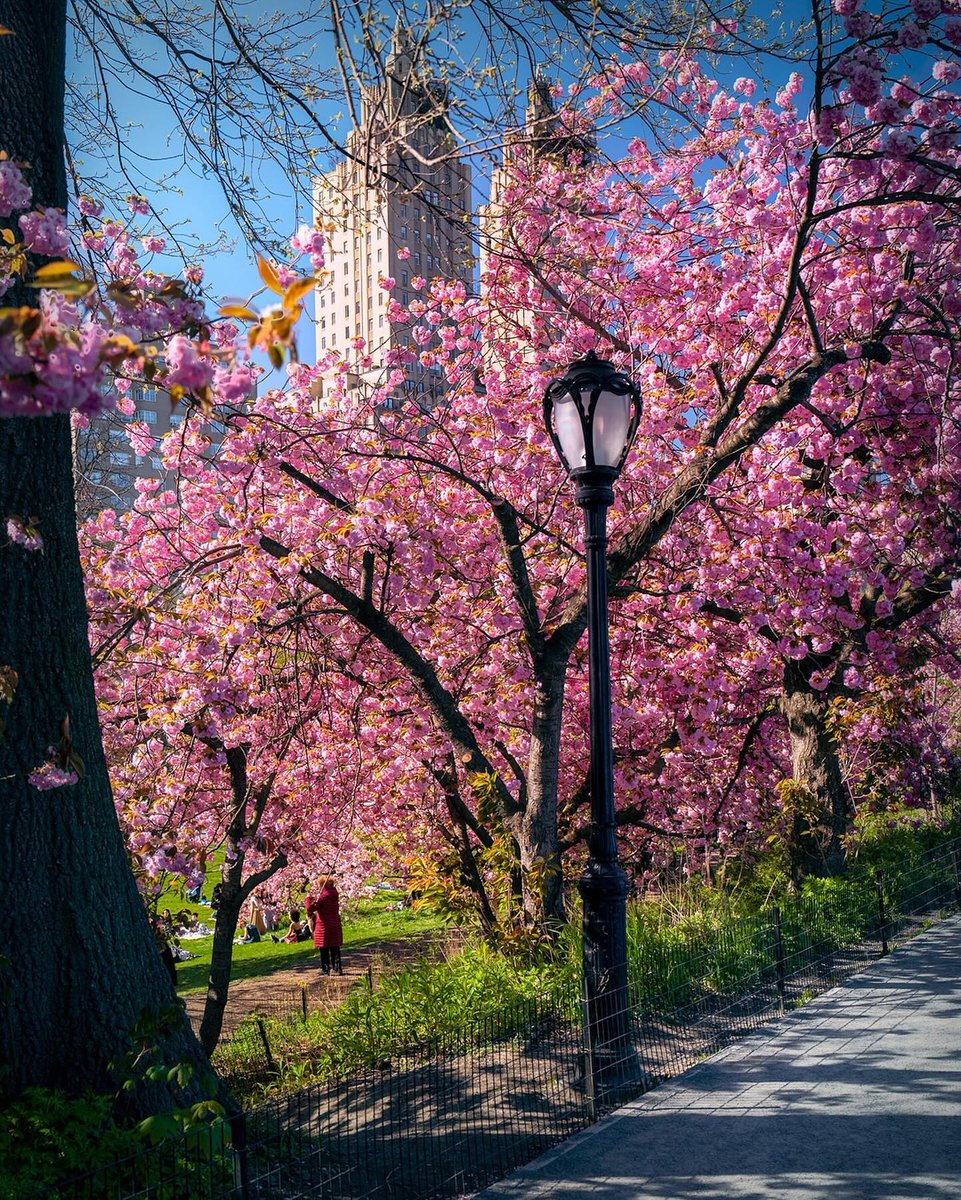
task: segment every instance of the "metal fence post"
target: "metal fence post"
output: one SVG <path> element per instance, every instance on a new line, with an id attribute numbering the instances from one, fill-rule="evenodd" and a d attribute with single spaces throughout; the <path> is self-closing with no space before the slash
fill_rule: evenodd
<path id="1" fill-rule="evenodd" d="M 596 1058 L 593 1037 L 594 1023 L 591 1019 L 590 1007 L 591 999 L 589 995 L 586 977 L 582 984 L 582 997 L 583 1055 L 583 1064 L 585 1092 L 590 1120 L 595 1123 L 598 1119 L 596 1084 Z"/>
<path id="2" fill-rule="evenodd" d="M 961 907 L 961 859 L 959 855 L 957 839 L 951 845 L 951 855 L 954 873 L 954 894 L 956 906 Z"/>
<path id="3" fill-rule="evenodd" d="M 268 1070 L 272 1073 L 276 1073 L 277 1068 L 273 1058 L 264 1022 L 258 1016 L 256 1023 L 263 1046 L 266 1058 Z"/>
<path id="4" fill-rule="evenodd" d="M 781 1012 L 785 1012 L 786 980 L 786 975 L 781 913 L 780 906 L 773 906 L 773 919 L 775 943 L 775 960 L 777 988 Z"/>
<path id="5" fill-rule="evenodd" d="M 248 1200 L 250 1193 L 249 1166 L 247 1147 L 247 1116 L 243 1110 L 230 1115 L 228 1119 L 231 1135 L 231 1139 L 233 1163 L 234 1186 L 239 1192 L 241 1200 Z"/>
<path id="6" fill-rule="evenodd" d="M 887 955 L 889 951 L 887 936 L 887 918 L 885 905 L 883 871 L 879 868 L 876 872 L 876 883 L 879 924 L 879 933 L 882 947 L 881 952 L 882 956 Z"/>
<path id="7" fill-rule="evenodd" d="M 308 1019 L 308 994 L 307 987 L 303 986 L 301 990 L 302 1011 L 304 1024 L 306 1024 Z"/>

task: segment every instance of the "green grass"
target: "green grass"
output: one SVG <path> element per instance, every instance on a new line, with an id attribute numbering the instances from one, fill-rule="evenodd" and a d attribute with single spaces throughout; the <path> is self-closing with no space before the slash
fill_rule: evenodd
<path id="1" fill-rule="evenodd" d="M 401 892 L 383 891 L 368 899 L 345 901 L 342 910 L 345 952 L 379 943 L 428 933 L 443 927 L 443 920 L 435 913 L 407 908 L 391 911 L 390 906 L 404 899 Z M 259 943 L 233 946 L 232 981 L 266 976 L 315 958 L 316 952 L 312 943 L 273 943 L 269 934 Z M 213 938 L 183 940 L 182 946 L 198 957 L 177 965 L 178 993 L 185 994 L 206 988 Z M 179 900 L 162 906 L 177 912 L 183 907 L 196 912 L 200 920 L 210 926 L 213 920 L 209 907 L 180 904 Z M 287 927 L 285 920 L 281 926 L 281 934 Z"/>

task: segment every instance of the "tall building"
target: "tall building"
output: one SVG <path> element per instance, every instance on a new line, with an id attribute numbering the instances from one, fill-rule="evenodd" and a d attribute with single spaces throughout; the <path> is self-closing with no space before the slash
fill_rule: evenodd
<path id="1" fill-rule="evenodd" d="M 105 508 L 125 511 L 131 508 L 136 497 L 136 480 L 143 478 L 164 478 L 166 473 L 160 457 L 159 441 L 172 428 L 176 428 L 183 419 L 183 409 L 172 411 L 170 395 L 147 384 L 135 384 L 129 395 L 137 407 L 130 419 L 111 412 L 92 418 L 87 428 L 75 430 L 74 437 L 75 492 L 79 520 L 85 520 Z M 159 446 L 142 457 L 132 449 L 129 437 L 129 423 L 144 422 Z"/>
<path id="2" fill-rule="evenodd" d="M 528 219 L 510 202 L 509 187 L 516 185 L 518 169 L 536 170 L 539 160 L 550 159 L 574 165 L 589 162 L 594 150 L 593 144 L 582 134 L 571 134 L 555 107 L 553 97 L 553 82 L 539 66 L 528 87 L 528 102 L 523 126 L 508 132 L 504 139 L 501 162 L 493 169 L 488 202 L 478 210 L 478 231 L 481 291 L 494 301 L 488 311 L 489 327 L 499 335 L 488 342 L 487 365 L 492 365 L 497 343 L 512 344 L 520 349 L 528 361 L 538 362 L 545 345 L 553 339 L 549 325 L 539 304 L 536 275 L 530 276 L 530 290 L 523 303 L 499 307 L 497 301 L 497 288 L 504 285 L 503 273 L 498 274 L 502 264 L 529 263 L 525 229 L 517 223 Z M 517 283 L 511 271 L 507 271 L 512 300 L 516 300 Z"/>
<path id="3" fill-rule="evenodd" d="M 348 136 L 346 159 L 316 182 L 314 197 L 316 221 L 328 230 L 328 285 L 317 294 L 315 317 L 318 359 L 332 350 L 353 354 L 354 340 L 362 337 L 375 365 L 356 379 L 356 385 L 374 387 L 384 383 L 387 352 L 409 342 L 409 326 L 391 324 L 387 316 L 391 298 L 405 307 L 423 294 L 414 284 L 419 279 L 459 279 L 472 289 L 473 263 L 471 248 L 471 179 L 469 167 L 459 160 L 446 112 L 447 87 L 424 72 L 417 63 L 417 48 L 408 29 L 399 20 L 395 28 L 382 82 L 362 96 L 362 121 Z M 406 381 L 388 403 L 403 399 L 402 393 L 428 409 L 443 395 L 444 381 L 439 371 L 415 364 L 408 369 Z M 389 277 L 397 283 L 391 293 L 380 285 Z"/>
<path id="4" fill-rule="evenodd" d="M 122 513 L 132 508 L 137 496 L 137 481 L 143 479 L 160 479 L 168 486 L 174 486 L 176 473 L 165 468 L 161 458 L 160 442 L 166 434 L 181 427 L 185 421 L 202 422 L 204 432 L 209 441 L 209 455 L 216 455 L 227 429 L 217 413 L 206 419 L 198 412 L 188 413 L 182 404 L 172 405 L 170 393 L 142 382 L 132 385 L 129 395 L 137 408 L 130 418 L 114 411 L 91 418 L 88 428 L 74 430 L 74 465 L 75 499 L 79 521 L 88 520 L 107 507 Z M 135 422 L 145 424 L 155 442 L 154 448 L 141 456 L 131 447 L 129 426 Z"/>
<path id="5" fill-rule="evenodd" d="M 480 270 L 482 278 L 491 256 L 510 255 L 515 252 L 510 206 L 503 199 L 519 165 L 532 163 L 538 158 L 550 155 L 563 155 L 570 147 L 571 139 L 563 135 L 552 97 L 552 82 L 539 66 L 528 87 L 528 103 L 523 126 L 508 132 L 504 138 L 501 162 L 493 168 L 488 201 L 478 212 L 480 254 Z"/>

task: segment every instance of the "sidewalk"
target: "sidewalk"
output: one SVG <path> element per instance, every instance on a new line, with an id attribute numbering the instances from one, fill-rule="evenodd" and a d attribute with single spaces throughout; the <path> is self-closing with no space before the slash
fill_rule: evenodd
<path id="1" fill-rule="evenodd" d="M 961 917 L 952 917 L 829 992 L 637 1100 L 477 1196 L 476 1200 L 540 1200 L 544 1197 L 599 1200 L 954 1200 L 961 1195 Z"/>

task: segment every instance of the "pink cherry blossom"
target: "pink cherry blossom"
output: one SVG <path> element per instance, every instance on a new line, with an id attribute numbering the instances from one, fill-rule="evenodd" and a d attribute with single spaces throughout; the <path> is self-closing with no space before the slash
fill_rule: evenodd
<path id="1" fill-rule="evenodd" d="M 0 218 L 6 218 L 10 216 L 16 211 L 27 208 L 30 203 L 32 193 L 16 163 L 9 159 L 0 160 Z"/>
<path id="2" fill-rule="evenodd" d="M 68 256 L 70 249 L 70 237 L 66 227 L 66 217 L 62 211 L 55 209 L 48 209 L 41 212 L 24 213 L 19 219 L 19 224 L 28 248 L 37 254 L 53 258 Z"/>

